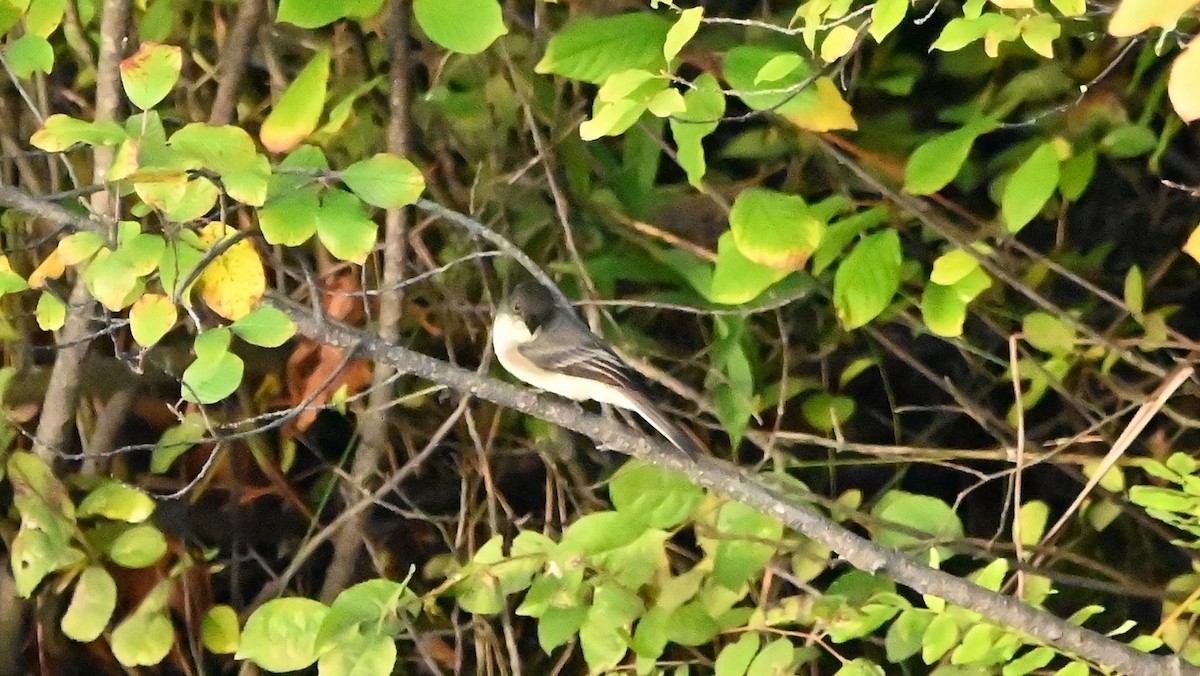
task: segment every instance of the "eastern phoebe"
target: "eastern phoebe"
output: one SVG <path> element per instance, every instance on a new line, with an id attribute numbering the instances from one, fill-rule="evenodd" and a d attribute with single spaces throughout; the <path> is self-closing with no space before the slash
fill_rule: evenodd
<path id="1" fill-rule="evenodd" d="M 534 281 L 525 281 L 516 287 L 499 308 L 492 329 L 492 341 L 497 358 L 509 373 L 529 385 L 577 401 L 593 400 L 634 411 L 676 447 L 693 458 L 701 454 L 699 443 L 665 417 L 653 403 L 642 384 L 641 377 L 619 357 L 569 309 L 559 306 L 546 288 Z"/>

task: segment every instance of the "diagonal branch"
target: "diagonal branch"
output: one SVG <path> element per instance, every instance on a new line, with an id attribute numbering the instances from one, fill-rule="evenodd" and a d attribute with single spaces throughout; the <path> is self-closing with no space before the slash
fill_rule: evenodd
<path id="1" fill-rule="evenodd" d="M 869 572 L 880 572 L 922 594 L 933 595 L 982 614 L 985 618 L 1013 627 L 1046 644 L 1108 668 L 1131 674 L 1170 674 L 1200 676 L 1200 670 L 1175 656 L 1161 657 L 1145 654 L 1093 631 L 1075 625 L 1014 598 L 986 590 L 969 581 L 929 567 L 897 551 L 879 545 L 849 531 L 811 509 L 794 489 L 751 474 L 725 461 L 705 457 L 694 463 L 673 452 L 666 443 L 643 436 L 610 419 L 582 412 L 576 405 L 488 378 L 399 346 L 387 344 L 370 334 L 313 316 L 308 309 L 276 294 L 269 300 L 292 318 L 301 333 L 311 339 L 348 349 L 358 348 L 362 354 L 392 368 L 531 415 L 589 436 L 600 445 L 681 473 L 696 484 L 770 514 L 792 528 L 832 549 L 854 566 Z"/>

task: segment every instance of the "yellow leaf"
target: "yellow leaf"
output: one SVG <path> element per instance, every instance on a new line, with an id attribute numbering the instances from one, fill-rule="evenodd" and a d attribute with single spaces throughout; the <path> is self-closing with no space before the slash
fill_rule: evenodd
<path id="1" fill-rule="evenodd" d="M 1171 68 L 1168 83 L 1168 95 L 1176 112 L 1187 124 L 1200 118 L 1200 35 L 1192 38 L 1188 46 L 1175 60 Z"/>
<path id="2" fill-rule="evenodd" d="M 208 264 L 199 277 L 198 286 L 202 297 L 212 310 L 226 319 L 234 321 L 249 313 L 264 293 L 266 286 L 265 272 L 259 255 L 250 240 L 242 239 Z M 209 250 L 236 233 L 233 229 L 221 222 L 211 222 L 199 231 L 200 238 Z"/>
<path id="3" fill-rule="evenodd" d="M 1034 5 L 1033 0 L 991 0 L 992 4 L 1003 9 L 1033 9 Z"/>
<path id="4" fill-rule="evenodd" d="M 54 249 L 38 266 L 30 275 L 28 279 L 28 285 L 32 288 L 41 288 L 47 279 L 57 279 L 62 276 L 65 270 L 65 266 L 62 260 L 58 249 Z"/>
<path id="5" fill-rule="evenodd" d="M 1195 6 L 1200 0 L 1123 0 L 1112 15 L 1109 28 L 1110 35 L 1121 37 L 1130 37 L 1146 31 L 1153 27 L 1173 28 L 1183 13 Z"/>
<path id="6" fill-rule="evenodd" d="M 1198 262 L 1200 262 L 1200 226 L 1197 226 L 1192 232 L 1183 246 L 1182 250 Z"/>
<path id="7" fill-rule="evenodd" d="M 827 63 L 832 62 L 848 53 L 856 41 L 858 34 L 856 29 L 846 24 L 842 24 L 831 29 L 822 43 L 820 50 L 820 58 Z"/>
<path id="8" fill-rule="evenodd" d="M 851 107 L 844 100 L 831 78 L 823 77 L 814 82 L 817 95 L 816 104 L 803 111 L 795 111 L 784 115 L 788 120 L 800 127 L 808 130 L 820 132 L 842 129 L 857 130 L 857 125 L 853 118 Z"/>

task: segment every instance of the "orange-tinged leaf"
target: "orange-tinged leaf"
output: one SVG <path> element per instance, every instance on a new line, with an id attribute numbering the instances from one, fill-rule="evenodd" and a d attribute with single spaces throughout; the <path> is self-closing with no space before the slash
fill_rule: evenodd
<path id="1" fill-rule="evenodd" d="M 1200 224 L 1192 232 L 1183 246 L 1182 250 L 1198 262 L 1200 262 Z"/>
<path id="2" fill-rule="evenodd" d="M 833 80 L 824 76 L 815 82 L 817 104 L 802 111 L 789 112 L 784 117 L 801 128 L 819 132 L 842 129 L 851 130 L 857 129 L 850 105 L 845 101 Z"/>
<path id="3" fill-rule="evenodd" d="M 145 42 L 139 48 L 137 52 L 120 63 L 121 78 L 126 94 L 130 101 L 143 110 L 154 107 L 171 91 L 179 77 L 182 65 L 182 50 L 176 46 L 164 45 L 153 42 Z"/>
<path id="4" fill-rule="evenodd" d="M 294 148 L 316 129 L 325 101 L 330 65 L 330 53 L 322 48 L 300 72 L 275 105 L 260 128 L 260 139 L 264 147 L 273 152 L 285 152 Z"/>
<path id="5" fill-rule="evenodd" d="M 250 241 L 244 239 L 234 244 L 223 253 L 208 264 L 199 277 L 198 284 L 201 296 L 213 311 L 224 318 L 235 321 L 249 313 L 264 293 L 266 286 L 265 272 L 259 255 Z M 200 238 L 209 250 L 236 233 L 222 222 L 212 222 L 200 230 Z"/>
<path id="6" fill-rule="evenodd" d="M 1130 37 L 1146 31 L 1153 27 L 1173 28 L 1183 13 L 1195 6 L 1200 0 L 1123 0 L 1113 13 L 1109 28 L 1109 34 L 1119 37 Z"/>
<path id="7" fill-rule="evenodd" d="M 41 288 L 47 279 L 57 279 L 63 275 L 65 271 L 65 267 L 58 249 L 56 249 L 48 255 L 29 276 L 28 283 L 31 288 Z"/>
<path id="8" fill-rule="evenodd" d="M 1200 39 L 1193 37 L 1187 48 L 1177 57 L 1172 65 L 1168 81 L 1168 94 L 1176 113 L 1187 123 L 1200 119 Z"/>

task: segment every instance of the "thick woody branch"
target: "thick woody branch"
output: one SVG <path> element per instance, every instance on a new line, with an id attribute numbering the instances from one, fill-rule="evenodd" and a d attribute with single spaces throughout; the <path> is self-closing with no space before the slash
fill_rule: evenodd
<path id="1" fill-rule="evenodd" d="M 363 355 L 389 367 L 534 416 L 588 436 L 600 445 L 678 472 L 696 484 L 770 514 L 788 526 L 826 546 L 859 569 L 882 574 L 917 591 L 975 611 L 994 622 L 1016 628 L 1039 641 L 1102 666 L 1128 674 L 1172 674 L 1200 676 L 1200 670 L 1174 656 L 1161 657 L 1145 654 L 1093 631 L 1072 624 L 1009 596 L 992 592 L 969 581 L 929 567 L 893 549 L 886 548 L 849 531 L 807 505 L 802 495 L 722 460 L 705 457 L 693 463 L 664 442 L 647 438 L 611 419 L 583 412 L 577 405 L 491 379 L 416 352 L 380 341 L 376 336 L 313 315 L 310 310 L 277 295 L 270 301 L 290 316 L 302 334 L 313 340 L 358 351 Z"/>

